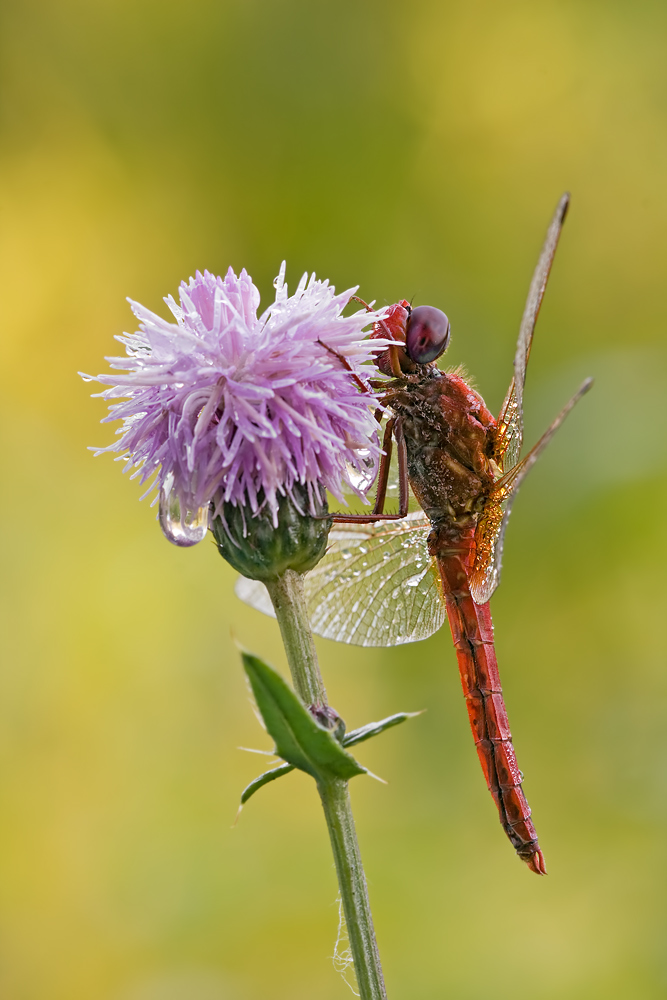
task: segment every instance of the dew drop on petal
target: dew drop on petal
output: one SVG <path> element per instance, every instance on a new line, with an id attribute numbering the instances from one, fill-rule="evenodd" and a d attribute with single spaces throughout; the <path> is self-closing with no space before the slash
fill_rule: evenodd
<path id="1" fill-rule="evenodd" d="M 167 488 L 163 487 L 160 491 L 159 500 L 159 522 L 164 535 L 173 544 L 180 547 L 190 547 L 202 541 L 206 535 L 209 523 L 209 507 L 190 510 L 186 508 L 182 510 L 178 496 L 170 488 L 170 484 L 166 484 Z"/>

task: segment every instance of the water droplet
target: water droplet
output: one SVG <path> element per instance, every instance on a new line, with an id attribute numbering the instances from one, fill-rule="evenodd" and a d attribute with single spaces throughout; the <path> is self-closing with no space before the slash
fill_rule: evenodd
<path id="1" fill-rule="evenodd" d="M 352 554 L 350 550 L 348 549 L 343 549 L 341 553 L 343 559 L 347 560 L 347 559 L 351 558 Z"/>
<path id="2" fill-rule="evenodd" d="M 358 551 L 363 554 L 367 554 L 368 550 L 367 547 L 363 546 L 364 545 L 359 545 L 358 547 Z"/>
<path id="3" fill-rule="evenodd" d="M 362 449 L 357 452 L 358 459 L 361 467 L 357 468 L 350 463 L 346 463 L 346 467 L 347 477 L 354 489 L 364 493 L 372 486 L 376 476 L 377 468 L 375 460 L 368 449 Z"/>
<path id="4" fill-rule="evenodd" d="M 180 547 L 191 547 L 204 539 L 208 530 L 209 520 L 209 507 L 192 510 L 182 508 L 177 494 L 172 490 L 173 478 L 167 477 L 164 487 L 160 490 L 159 503 L 159 522 L 164 535 L 173 544 Z"/>

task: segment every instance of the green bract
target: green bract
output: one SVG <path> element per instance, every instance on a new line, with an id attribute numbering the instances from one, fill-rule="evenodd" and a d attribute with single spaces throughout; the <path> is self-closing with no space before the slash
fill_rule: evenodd
<path id="1" fill-rule="evenodd" d="M 248 508 L 226 504 L 223 508 L 223 517 L 213 519 L 211 526 L 220 554 L 240 573 L 247 578 L 262 581 L 273 580 L 289 569 L 303 574 L 313 568 L 325 553 L 331 521 L 325 517 L 321 520 L 306 513 L 311 505 L 307 489 L 296 486 L 293 491 L 302 509 L 301 513 L 289 497 L 281 497 L 278 505 L 277 528 L 274 524 L 272 513 L 267 504 L 257 516 L 252 516 Z M 316 500 L 318 513 L 326 516 L 328 509 L 326 500 Z"/>

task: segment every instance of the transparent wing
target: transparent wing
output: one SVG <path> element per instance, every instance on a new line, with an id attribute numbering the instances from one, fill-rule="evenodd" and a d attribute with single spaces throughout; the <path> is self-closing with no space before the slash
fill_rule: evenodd
<path id="1" fill-rule="evenodd" d="M 235 586 L 235 593 L 238 598 L 256 610 L 268 616 L 276 618 L 272 603 L 267 590 L 263 583 L 240 576 L 238 576 Z"/>
<path id="2" fill-rule="evenodd" d="M 476 528 L 475 538 L 476 554 L 469 581 L 472 598 L 478 604 L 486 603 L 499 583 L 501 568 L 504 537 L 513 502 L 521 483 L 566 417 L 579 400 L 592 386 L 593 380 L 587 378 L 530 452 L 494 485 L 493 492 L 481 515 Z"/>
<path id="3" fill-rule="evenodd" d="M 513 377 L 497 421 L 493 456 L 501 470 L 513 467 L 518 461 L 521 449 L 523 434 L 523 421 L 522 412 L 519 406 L 514 379 Z"/>
<path id="4" fill-rule="evenodd" d="M 361 646 L 391 646 L 427 638 L 441 627 L 445 618 L 445 609 L 435 560 L 429 555 L 426 542 L 431 526 L 424 513 L 411 513 L 400 521 L 342 525 L 331 530 L 327 554 L 305 578 L 306 598 L 313 630 L 323 637 Z M 236 589 L 237 596 L 258 610 L 273 614 L 271 603 L 264 585 L 240 577 Z"/>
<path id="5" fill-rule="evenodd" d="M 476 604 L 483 604 L 488 601 L 500 582 L 504 537 L 515 493 L 501 502 L 495 499 L 489 502 L 480 516 L 475 533 L 476 554 L 469 581 L 471 595 Z"/>
<path id="6" fill-rule="evenodd" d="M 561 198 L 551 222 L 531 283 L 520 327 L 514 363 L 514 375 L 498 417 L 494 458 L 503 470 L 510 469 L 518 463 L 523 437 L 523 395 L 527 364 L 529 359 L 535 327 L 558 242 L 569 204 L 569 194 L 565 193 Z"/>
<path id="7" fill-rule="evenodd" d="M 445 613 L 435 561 L 428 552 L 426 544 L 431 522 L 419 511 L 397 522 L 379 522 L 369 525 L 342 525 L 330 534 L 330 546 L 323 560 L 306 577 L 306 595 L 313 629 L 317 634 L 339 641 L 366 646 L 389 646 L 427 638 L 443 625 Z"/>

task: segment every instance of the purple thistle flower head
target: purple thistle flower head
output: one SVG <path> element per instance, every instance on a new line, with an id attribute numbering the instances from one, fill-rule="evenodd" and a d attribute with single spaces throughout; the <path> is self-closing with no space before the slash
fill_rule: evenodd
<path id="1" fill-rule="evenodd" d="M 125 370 L 123 374 L 100 374 L 96 380 L 111 387 L 98 395 L 114 402 L 105 421 L 123 420 L 117 441 L 95 453 L 118 452 L 142 483 L 156 475 L 152 484 L 193 516 L 213 503 L 217 514 L 225 503 L 248 508 L 252 516 L 267 504 L 276 525 L 280 496 L 294 497 L 295 490 L 309 498 L 309 513 L 314 514 L 323 486 L 343 502 L 345 492 L 352 491 L 365 501 L 363 486 L 372 480 L 380 450 L 373 411 L 378 405 L 377 394 L 361 392 L 350 372 L 362 378 L 369 370 L 360 366 L 373 359 L 379 342 L 366 340 L 363 330 L 385 313 L 361 310 L 347 317 L 341 315 L 356 288 L 337 295 L 328 282 L 304 275 L 292 297 L 287 294 L 284 262 L 275 283 L 275 302 L 258 318 L 259 292 L 244 269 L 237 278 L 231 267 L 224 278 L 199 272 L 179 289 L 180 305 L 170 296 L 164 299 L 177 322 L 171 323 L 130 300 L 140 328 L 136 333 L 116 338 L 125 344 L 128 357 L 107 358 L 112 368 Z"/>

